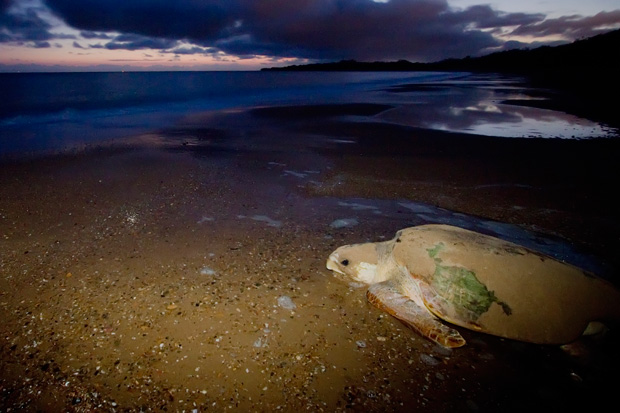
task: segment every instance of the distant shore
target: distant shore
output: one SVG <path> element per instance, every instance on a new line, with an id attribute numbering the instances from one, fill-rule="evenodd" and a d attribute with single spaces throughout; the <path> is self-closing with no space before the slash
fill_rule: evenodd
<path id="1" fill-rule="evenodd" d="M 620 46 L 620 29 L 589 38 L 578 40 L 570 44 L 552 47 L 544 46 L 529 50 L 511 50 L 478 57 L 468 57 L 460 59 L 447 59 L 442 61 L 427 63 L 420 63 L 403 60 L 387 62 L 364 62 L 352 60 L 343 60 L 338 62 L 316 63 L 261 69 L 269 71 L 394 71 L 439 71 L 485 73 L 497 73 L 525 77 L 534 87 L 549 88 L 551 93 L 556 96 L 554 107 L 567 112 L 576 113 L 605 122 L 615 127 L 620 127 L 620 122 L 614 105 L 609 105 L 610 101 L 620 94 L 620 81 L 617 75 L 620 71 L 620 61 L 615 57 Z"/>

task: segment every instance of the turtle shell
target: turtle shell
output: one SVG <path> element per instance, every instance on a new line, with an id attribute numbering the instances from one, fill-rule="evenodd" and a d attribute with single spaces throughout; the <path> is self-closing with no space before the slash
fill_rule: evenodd
<path id="1" fill-rule="evenodd" d="M 456 325 L 499 336 L 530 342 L 556 344 L 570 342 L 582 334 L 590 322 L 602 319 L 607 316 L 620 314 L 618 306 L 620 295 L 611 285 L 578 268 L 518 245 L 493 237 L 456 227 L 444 225 L 426 225 L 400 230 L 394 239 L 393 258 L 416 286 L 427 309 L 440 318 Z"/>

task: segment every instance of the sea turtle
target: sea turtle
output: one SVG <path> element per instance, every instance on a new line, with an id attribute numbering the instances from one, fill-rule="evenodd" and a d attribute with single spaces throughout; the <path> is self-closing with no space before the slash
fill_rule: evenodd
<path id="1" fill-rule="evenodd" d="M 460 228 L 446 225 L 423 225 L 399 230 L 391 241 L 342 246 L 333 252 L 327 260 L 327 268 L 369 285 L 366 296 L 370 302 L 397 318 L 422 335 L 445 347 L 459 347 L 466 344 L 460 333 L 439 321 L 441 319 L 458 326 L 502 337 L 540 344 L 565 344 L 591 332 L 600 331 L 603 320 L 620 320 L 620 292 L 610 284 L 576 267 L 507 241 Z"/>

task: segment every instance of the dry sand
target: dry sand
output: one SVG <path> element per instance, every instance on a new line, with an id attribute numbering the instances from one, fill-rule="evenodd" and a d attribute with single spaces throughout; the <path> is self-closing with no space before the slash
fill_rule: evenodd
<path id="1" fill-rule="evenodd" d="M 402 128 L 398 126 L 329 117 L 330 109 L 304 111 L 209 114 L 185 120 L 184 127 L 137 137 L 126 146 L 0 164 L 0 307 L 4 316 L 0 329 L 0 410 L 57 411 L 300 411 L 521 411 L 527 408 L 551 410 L 602 405 L 612 400 L 620 361 L 615 349 L 618 337 L 616 330 L 560 348 L 520 343 L 461 330 L 469 345 L 453 352 L 435 346 L 365 301 L 365 290 L 333 277 L 324 266 L 330 251 L 345 243 L 391 238 L 395 231 L 420 219 L 397 200 L 418 201 L 467 214 L 508 222 L 558 237 L 605 260 L 615 275 L 618 221 L 612 194 L 617 173 L 616 141 L 547 142 L 511 141 Z M 350 106 L 339 115 L 369 116 L 381 108 Z M 354 218 L 357 225 L 334 228 L 333 221 Z"/>

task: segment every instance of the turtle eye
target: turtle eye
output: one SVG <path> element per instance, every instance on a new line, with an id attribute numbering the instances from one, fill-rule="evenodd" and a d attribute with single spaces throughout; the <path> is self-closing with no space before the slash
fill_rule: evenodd
<path id="1" fill-rule="evenodd" d="M 341 264 L 344 266 L 348 266 L 349 262 L 349 260 L 347 259 L 345 259 L 341 261 Z"/>

